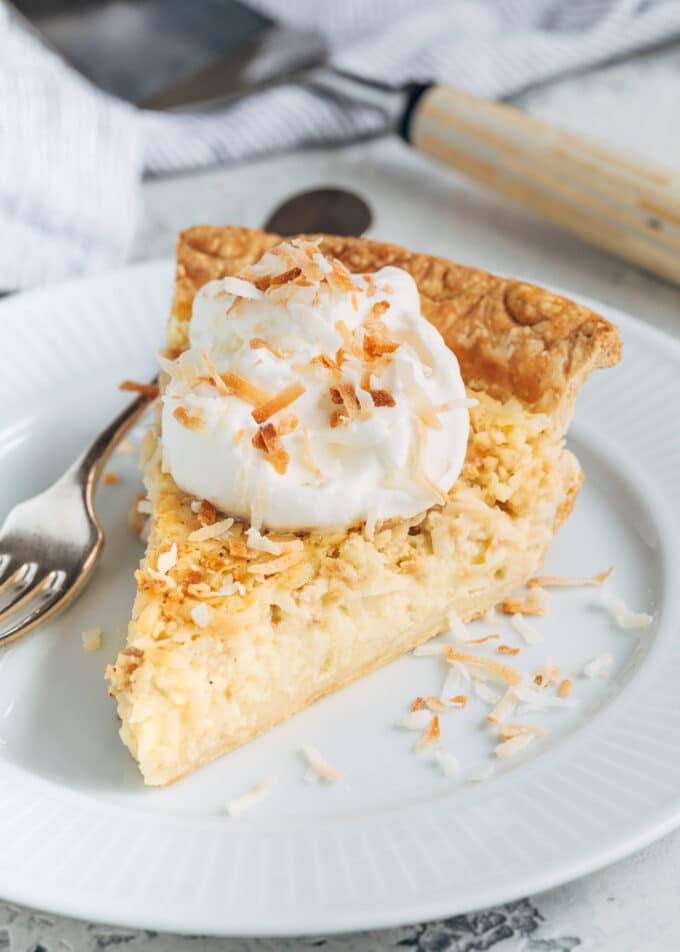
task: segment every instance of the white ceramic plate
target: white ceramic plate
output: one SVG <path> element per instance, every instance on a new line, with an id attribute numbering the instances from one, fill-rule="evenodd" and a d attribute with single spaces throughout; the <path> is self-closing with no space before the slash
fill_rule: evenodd
<path id="1" fill-rule="evenodd" d="M 570 439 L 584 466 L 587 479 L 574 512 L 554 543 L 546 569 L 559 574 L 590 574 L 616 564 L 609 586 L 632 607 L 655 613 L 654 625 L 642 631 L 621 631 L 610 621 L 594 588 L 555 593 L 549 616 L 536 622 L 545 642 L 522 650 L 522 667 L 538 667 L 549 657 L 575 678 L 574 708 L 531 716 L 549 732 L 522 754 L 497 766 L 495 777 L 481 784 L 465 779 L 493 757 L 494 737 L 483 725 L 486 708 L 480 700 L 442 716 L 443 742 L 461 762 L 460 776 L 445 780 L 429 756 L 411 752 L 417 736 L 393 727 L 416 694 L 439 693 L 443 674 L 438 659 L 408 657 L 325 700 L 259 739 L 167 790 L 146 790 L 118 737 L 113 705 L 107 697 L 102 672 L 121 644 L 133 593 L 132 573 L 141 551 L 125 520 L 131 496 L 140 487 L 134 458 L 118 455 L 111 464 L 123 477 L 119 485 L 99 490 L 107 546 L 92 584 L 68 614 L 0 654 L 0 895 L 59 913 L 125 925 L 206 934 L 298 934 L 386 926 L 471 910 L 545 889 L 609 863 L 668 831 L 680 821 L 680 717 L 677 699 L 680 659 L 678 527 L 680 523 L 680 346 L 622 314 L 600 307 L 623 331 L 626 358 L 615 370 L 594 376 L 582 395 Z M 162 262 L 3 301 L 0 310 L 4 342 L 0 357 L 0 512 L 49 483 L 125 400 L 115 389 L 121 378 L 150 376 L 163 334 L 172 269 Z M 304 783 L 299 747 L 313 742 L 332 763 L 346 770 L 345 781 L 332 787 Z M 238 821 L 225 815 L 225 804 L 271 773 L 279 778 L 271 796 Z M 609 680 L 581 678 L 584 663 L 605 651 L 615 657 Z M 85 654 L 80 632 L 93 625 L 105 629 L 103 650 Z M 471 626 L 479 634 L 498 628 L 507 642 L 519 640 L 503 621 Z"/>

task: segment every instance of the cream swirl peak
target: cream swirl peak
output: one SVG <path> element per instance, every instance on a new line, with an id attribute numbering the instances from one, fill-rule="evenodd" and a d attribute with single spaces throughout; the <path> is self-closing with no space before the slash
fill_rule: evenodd
<path id="1" fill-rule="evenodd" d="M 325 257 L 316 243 L 298 240 L 276 246 L 238 276 L 209 282 L 195 296 L 190 327 L 190 347 L 175 362 L 162 361 L 169 378 L 163 394 L 162 425 L 163 466 L 182 490 L 256 526 L 280 530 L 345 528 L 365 523 L 369 531 L 382 520 L 409 518 L 443 501 L 462 468 L 469 428 L 468 402 L 456 358 L 421 312 L 418 289 L 408 272 L 391 266 L 369 274 L 351 274 L 340 261 Z"/>

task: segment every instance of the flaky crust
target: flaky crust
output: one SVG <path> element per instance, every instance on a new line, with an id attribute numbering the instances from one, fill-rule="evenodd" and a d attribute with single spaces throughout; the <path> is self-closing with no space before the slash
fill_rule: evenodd
<path id="1" fill-rule="evenodd" d="M 410 272 L 419 287 L 424 315 L 438 328 L 448 346 L 456 353 L 466 385 L 505 401 L 514 396 L 530 411 L 550 413 L 568 421 L 578 389 L 592 369 L 614 365 L 620 358 L 621 347 L 617 328 L 591 310 L 539 287 L 450 262 L 443 258 L 410 252 L 397 245 L 348 237 L 324 236 L 322 244 L 324 252 L 336 256 L 353 272 L 373 271 L 390 264 Z M 187 329 L 194 294 L 206 281 L 232 274 L 258 259 L 265 250 L 280 241 L 280 236 L 257 230 L 235 227 L 196 226 L 178 235 L 176 283 L 169 337 L 171 346 L 183 350 L 187 344 Z"/>

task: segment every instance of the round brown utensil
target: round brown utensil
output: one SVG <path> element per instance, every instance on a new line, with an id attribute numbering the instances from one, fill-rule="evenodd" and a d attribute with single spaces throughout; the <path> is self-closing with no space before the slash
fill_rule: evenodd
<path id="1" fill-rule="evenodd" d="M 372 220 L 371 210 L 364 200 L 355 193 L 335 188 L 323 188 L 304 191 L 293 196 L 280 205 L 269 217 L 264 225 L 265 229 L 285 236 L 304 233 L 308 234 L 319 233 L 358 237 L 366 231 Z"/>

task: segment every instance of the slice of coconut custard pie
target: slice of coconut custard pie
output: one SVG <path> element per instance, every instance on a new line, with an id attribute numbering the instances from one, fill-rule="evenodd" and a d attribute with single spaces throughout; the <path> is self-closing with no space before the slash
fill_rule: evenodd
<path id="1" fill-rule="evenodd" d="M 468 621 L 488 611 L 536 572 L 559 525 L 572 508 L 583 475 L 577 461 L 562 443 L 579 387 L 591 370 L 616 364 L 621 350 L 616 328 L 590 310 L 542 289 L 383 243 L 324 235 L 288 240 L 252 229 L 193 227 L 179 237 L 175 291 L 156 418 L 143 442 L 142 463 L 151 512 L 147 549 L 140 566 L 127 644 L 107 674 L 122 724 L 120 732 L 148 784 L 167 784 L 264 731 L 313 702 L 447 629 L 452 616 Z"/>

